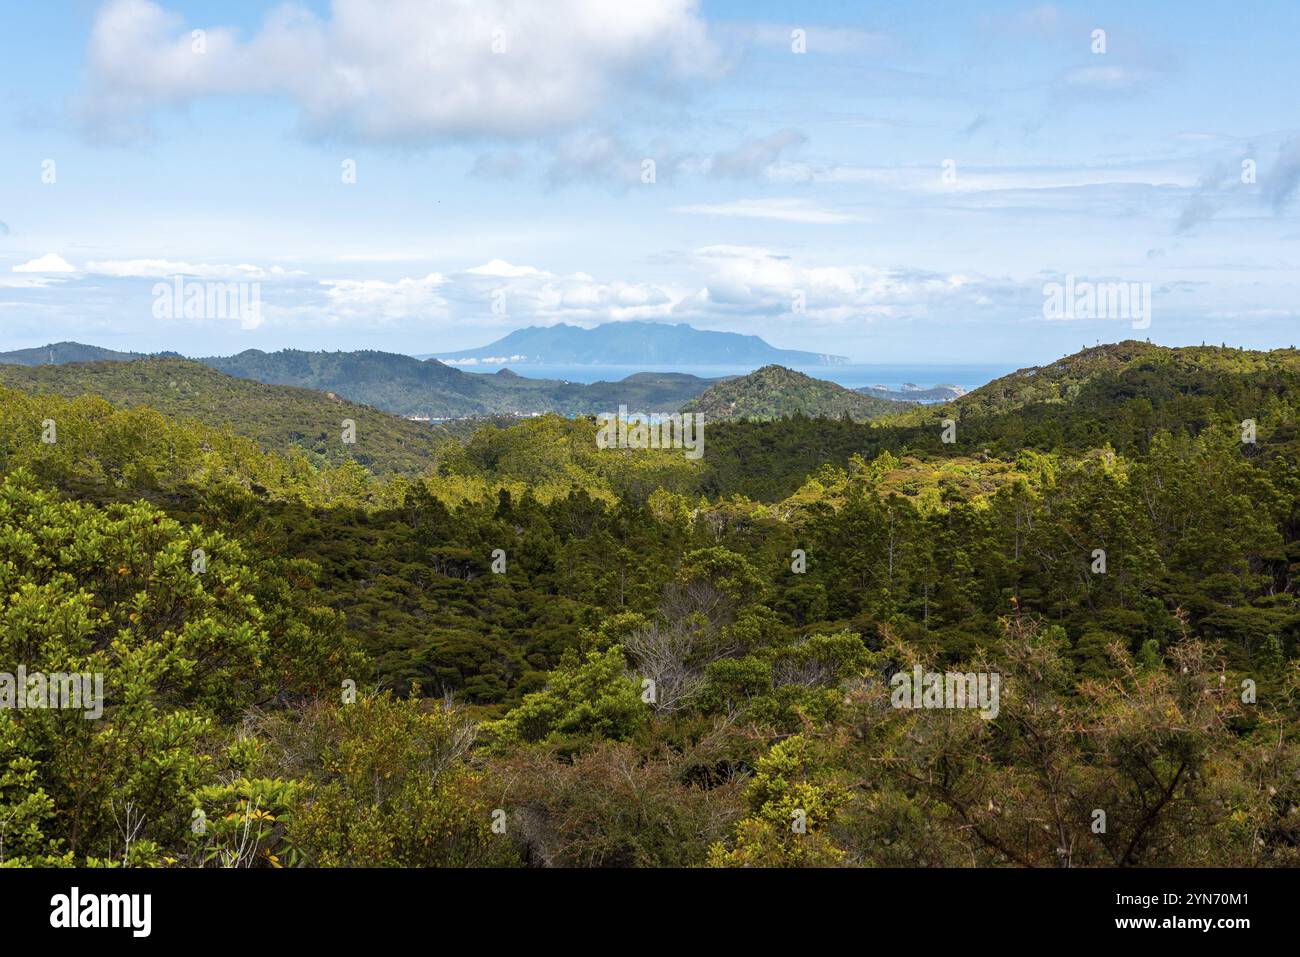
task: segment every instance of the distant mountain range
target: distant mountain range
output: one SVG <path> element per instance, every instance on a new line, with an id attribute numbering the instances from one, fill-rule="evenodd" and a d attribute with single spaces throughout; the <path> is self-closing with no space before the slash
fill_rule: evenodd
<path id="1" fill-rule="evenodd" d="M 614 382 L 579 383 L 522 377 L 505 368 L 493 374 L 466 373 L 435 360 L 422 360 L 409 356 L 373 351 L 328 353 L 287 350 L 271 353 L 249 350 L 230 357 L 210 357 L 197 360 L 228 374 L 263 382 L 325 390 L 404 416 L 438 418 L 499 414 L 523 415 L 550 412 L 572 415 L 616 410 L 621 403 L 639 409 L 670 411 L 704 391 L 714 380 L 678 373 L 639 373 Z"/>
<path id="2" fill-rule="evenodd" d="M 506 370 L 493 374 L 469 374 L 432 361 L 379 352 L 248 352 L 200 361 L 168 356 L 143 356 L 69 342 L 0 355 L 0 387 L 35 395 L 99 396 L 120 407 L 149 406 L 166 415 L 189 418 L 251 437 L 267 450 L 301 449 L 317 464 L 352 458 L 373 471 L 413 474 L 428 469 L 439 446 L 497 418 L 503 408 L 511 414 L 555 411 L 568 416 L 628 408 L 633 411 L 699 411 L 710 421 L 779 419 L 794 416 L 880 421 L 893 426 L 929 427 L 946 415 L 960 420 L 975 442 L 1005 417 L 1026 420 L 1016 428 L 1048 428 L 1086 395 L 1089 409 L 1110 408 L 1140 394 L 1161 408 L 1201 407 L 1234 382 L 1264 384 L 1300 371 L 1297 351 L 1250 352 L 1214 347 L 1168 349 L 1132 340 L 1088 349 L 1045 366 L 1022 369 L 937 406 L 883 398 L 867 390 L 853 390 L 772 364 L 745 376 L 711 380 L 677 373 L 640 373 L 616 382 L 584 384 L 524 378 Z M 353 419 L 365 441 L 348 448 L 335 440 L 344 418 Z M 440 427 L 405 420 L 382 409 L 409 416 L 428 409 L 431 418 L 461 418 Z M 899 391 L 922 400 L 934 392 L 961 392 L 955 385 Z M 1161 419 L 1139 420 L 1128 426 L 1139 431 L 1159 427 Z"/>
<path id="3" fill-rule="evenodd" d="M 198 358 L 195 362 L 231 376 L 267 384 L 313 389 L 409 418 L 440 419 L 505 415 L 517 416 L 554 412 L 569 416 L 617 410 L 620 405 L 651 411 L 673 411 L 717 380 L 681 373 L 640 372 L 617 381 L 601 381 L 588 384 L 522 377 L 504 368 L 494 373 L 468 373 L 433 360 L 377 351 L 325 352 L 247 350 L 232 356 Z M 150 358 L 181 358 L 172 353 L 154 357 L 75 343 L 62 343 L 0 354 L 0 365 L 41 367 L 83 363 L 132 362 Z M 97 379 L 107 381 L 107 373 L 100 372 Z"/>
<path id="4" fill-rule="evenodd" d="M 434 421 L 557 413 L 567 416 L 617 411 L 621 405 L 637 411 L 668 412 L 686 408 L 704 412 L 714 420 L 744 418 L 765 419 L 797 414 L 866 420 L 928 402 L 951 401 L 964 393 L 957 386 L 895 390 L 873 387 L 853 390 L 770 363 L 745 377 L 705 378 L 681 372 L 641 372 L 616 381 L 599 381 L 588 384 L 521 376 L 506 368 L 493 373 L 464 371 L 437 360 L 370 350 L 328 352 L 247 350 L 232 356 L 212 356 L 188 361 L 172 352 L 152 357 L 71 342 L 65 342 L 0 354 L 1 380 L 27 391 L 24 382 L 65 395 L 99 394 L 115 402 L 147 404 L 147 386 L 160 374 L 156 364 L 132 374 L 103 367 L 166 360 L 197 364 L 238 379 L 310 390 L 408 418 Z M 688 338 L 721 336 L 768 348 L 759 338 L 648 323 L 619 323 L 611 326 L 649 327 L 678 333 Z M 42 373 L 26 380 L 14 371 L 21 367 L 47 368 L 68 365 L 83 368 L 66 374 Z M 197 393 L 192 404 L 168 400 L 165 410 L 190 415 L 203 400 Z M 203 397 L 234 388 L 206 379 Z M 255 427 L 259 435 L 278 434 L 263 423 Z M 652 357 L 630 358 L 633 362 L 679 361 Z M 575 330 L 592 335 L 600 330 Z"/>
<path id="5" fill-rule="evenodd" d="M 482 347 L 454 352 L 429 354 L 418 358 L 435 358 L 449 364 L 481 366 L 541 364 L 558 365 L 625 365 L 684 367 L 696 366 L 781 364 L 809 366 L 844 364 L 848 358 L 841 356 L 774 348 L 758 336 L 696 329 L 688 325 L 638 321 L 604 323 L 590 329 L 566 324 L 520 329 Z"/>

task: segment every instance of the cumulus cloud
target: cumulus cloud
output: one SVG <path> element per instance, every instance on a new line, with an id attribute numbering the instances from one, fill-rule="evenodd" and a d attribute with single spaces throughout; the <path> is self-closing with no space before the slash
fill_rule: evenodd
<path id="1" fill-rule="evenodd" d="M 743 323 L 793 315 L 794 301 L 801 300 L 799 320 L 826 323 L 876 319 L 903 319 L 925 315 L 933 309 L 954 309 L 966 312 L 998 302 L 1031 302 L 1042 293 L 1037 285 L 1022 286 L 975 276 L 897 270 L 861 264 L 804 263 L 761 247 L 717 245 L 694 250 L 678 264 L 676 281 L 668 283 L 630 279 L 599 279 L 585 273 L 556 273 L 544 269 L 497 260 L 449 274 L 395 281 L 332 281 L 325 284 L 329 291 L 326 312 L 334 318 L 371 314 L 390 320 L 443 316 L 478 327 L 508 329 L 524 325 L 563 322 L 582 325 L 624 320 L 646 320 Z"/>
<path id="2" fill-rule="evenodd" d="M 495 259 L 447 271 L 372 278 L 344 275 L 323 279 L 298 279 L 261 285 L 260 306 L 252 322 L 240 322 L 245 329 L 297 329 L 292 341 L 330 329 L 365 329 L 372 335 L 419 336 L 450 327 L 490 334 L 527 326 L 564 322 L 581 325 L 627 320 L 687 322 L 702 328 L 758 329 L 789 321 L 810 332 L 863 324 L 960 317 L 963 321 L 1017 313 L 1032 318 L 1041 314 L 1041 282 L 1015 281 L 981 275 L 902 269 L 848 258 L 831 261 L 744 245 L 710 245 L 670 257 L 652 268 L 670 267 L 665 274 L 596 276 L 582 271 L 564 272 L 525 262 Z M 41 302 L 42 287 L 58 283 L 66 300 L 68 286 L 90 285 L 117 304 L 114 317 L 141 310 L 159 276 L 175 275 L 171 268 L 190 264 L 150 259 L 93 264 L 71 276 L 33 274 L 0 281 L 27 302 Z M 215 329 L 217 322 L 198 316 L 191 321 Z M 216 279 L 253 273 L 205 273 Z M 102 282 L 110 274 L 118 281 Z"/>
<path id="3" fill-rule="evenodd" d="M 120 138 L 140 133 L 142 118 L 159 107 L 181 107 L 201 97 L 271 94 L 287 97 L 299 106 L 305 131 L 373 142 L 425 142 L 448 136 L 520 137 L 570 129 L 587 120 L 605 104 L 639 95 L 654 99 L 681 91 L 691 82 L 716 75 L 721 65 L 695 0 L 630 3 L 619 0 L 551 0 L 543 5 L 497 0 L 334 0 L 325 19 L 304 6 L 289 3 L 272 11 L 248 40 L 232 28 L 191 23 L 149 0 L 109 0 L 95 20 L 89 43 L 85 117 L 95 132 Z"/>
<path id="4" fill-rule="evenodd" d="M 77 269 L 60 256 L 54 253 L 48 253 L 35 259 L 12 267 L 12 271 L 18 273 L 75 273 Z"/>
<path id="5" fill-rule="evenodd" d="M 897 270 L 865 264 L 809 265 L 763 248 L 725 245 L 706 247 L 696 252 L 694 266 L 704 282 L 705 296 L 700 306 L 703 312 L 761 316 L 793 314 L 792 304 L 798 299 L 801 320 L 837 322 L 859 319 L 900 319 L 924 315 L 937 306 L 973 308 L 1025 297 L 1025 288 L 973 276 Z"/>
<path id="6" fill-rule="evenodd" d="M 439 273 L 431 273 L 421 278 L 405 278 L 395 281 L 373 280 L 329 280 L 322 283 L 327 291 L 328 308 L 336 318 L 378 318 L 386 320 L 397 320 L 417 317 L 444 318 L 448 315 L 447 301 L 442 293 L 448 279 Z"/>
<path id="7" fill-rule="evenodd" d="M 529 266 L 522 266 L 499 260 L 453 274 L 446 293 L 457 313 L 489 320 L 508 327 L 518 324 L 518 320 L 588 322 L 633 319 L 667 318 L 688 294 L 688 290 L 652 283 L 620 280 L 600 281 L 585 273 L 561 274 Z"/>
<path id="8" fill-rule="evenodd" d="M 668 319 L 693 290 L 645 282 L 617 280 L 602 281 L 582 272 L 564 274 L 497 259 L 449 274 L 433 273 L 423 277 L 392 280 L 326 280 L 319 285 L 327 292 L 320 310 L 308 305 L 294 311 L 298 318 L 343 321 L 364 318 L 393 322 L 447 319 L 484 328 L 513 328 L 526 323 L 548 324 L 553 322 L 590 323 L 628 319 Z"/>

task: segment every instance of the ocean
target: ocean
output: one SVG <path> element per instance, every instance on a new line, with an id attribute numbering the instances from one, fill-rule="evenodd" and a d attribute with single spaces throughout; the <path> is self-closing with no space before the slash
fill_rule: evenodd
<path id="1" fill-rule="evenodd" d="M 826 366 L 790 366 L 800 372 L 850 388 L 879 385 L 895 391 L 907 382 L 925 389 L 942 384 L 951 384 L 968 391 L 1019 368 L 1013 364 L 996 365 L 984 364 L 953 365 L 911 364 L 846 364 Z M 516 364 L 503 366 L 524 377 L 555 379 L 587 384 L 597 381 L 616 381 L 638 372 L 681 372 L 705 378 L 741 375 L 754 371 L 759 366 L 681 366 L 671 367 L 649 366 Z M 481 366 L 457 366 L 466 372 L 491 373 L 497 370 Z"/>

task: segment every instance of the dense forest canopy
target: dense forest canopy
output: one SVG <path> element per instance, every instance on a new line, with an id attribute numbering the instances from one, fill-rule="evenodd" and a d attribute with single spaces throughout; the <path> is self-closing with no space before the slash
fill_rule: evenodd
<path id="1" fill-rule="evenodd" d="M 454 437 L 355 406 L 355 448 L 313 418 L 321 394 L 250 384 L 222 414 L 178 398 L 167 362 L 201 384 L 200 367 L 168 359 L 118 364 L 150 377 L 151 403 L 41 369 L 6 377 L 0 403 L 0 671 L 103 674 L 104 714 L 0 707 L 0 863 L 7 865 L 272 866 L 1297 865 L 1300 839 L 1300 443 L 1300 358 L 1291 350 L 1169 349 L 1129 341 L 998 380 L 945 406 L 910 408 L 862 423 L 851 410 L 706 424 L 705 453 L 697 462 L 672 449 L 598 449 L 594 419 L 542 416 Z M 918 669 L 1000 676 L 997 712 L 897 707 L 896 680 Z"/>

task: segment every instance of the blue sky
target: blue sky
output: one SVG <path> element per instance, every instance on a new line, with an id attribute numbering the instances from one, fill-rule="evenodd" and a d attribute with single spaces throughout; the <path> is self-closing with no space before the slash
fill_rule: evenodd
<path id="1" fill-rule="evenodd" d="M 1260 348 L 1294 344 L 1300 243 L 1300 116 L 1295 109 L 1300 4 L 1232 3 L 859 3 L 361 0 L 292 4 L 55 0 L 47 4 L 6 3 L 0 18 L 0 349 L 72 339 L 116 348 L 206 354 L 284 347 L 439 352 L 481 345 L 521 325 L 650 319 L 758 334 L 778 346 L 839 353 L 863 362 L 1043 362 L 1096 342 L 1135 337 L 1172 345 L 1213 341 Z M 1065 281 L 1150 284 L 1150 320 L 1045 317 L 1045 287 Z M 196 282 L 257 282 L 261 306 L 254 317 L 158 317 L 156 287 L 180 275 Z"/>

